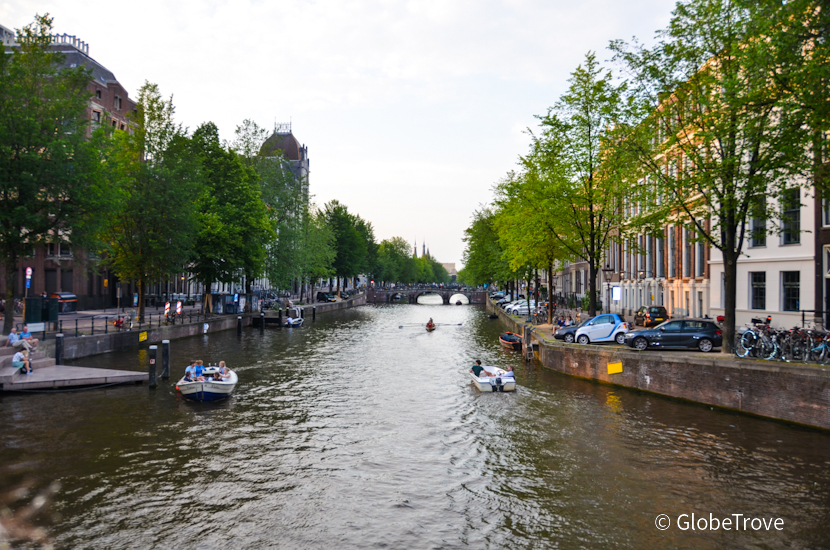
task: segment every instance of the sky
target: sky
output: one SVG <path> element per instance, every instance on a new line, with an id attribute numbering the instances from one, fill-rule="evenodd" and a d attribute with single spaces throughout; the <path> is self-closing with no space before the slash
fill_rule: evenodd
<path id="1" fill-rule="evenodd" d="M 223 139 L 233 140 L 235 127 L 248 118 L 271 130 L 275 123 L 291 122 L 294 136 L 309 148 L 311 193 L 319 207 L 335 198 L 373 225 L 377 242 L 399 236 L 421 248 L 424 241 L 435 259 L 462 267 L 463 237 L 475 209 L 492 201 L 492 186 L 513 169 L 530 144 L 527 132 L 567 88 L 569 75 L 591 50 L 612 70 L 609 40 L 637 38 L 648 43 L 669 21 L 674 0 L 424 0 L 402 1 L 360 0 L 144 0 L 138 3 L 116 2 L 93 5 L 81 0 L 19 1 L 0 0 L 0 24 L 15 30 L 33 21 L 35 14 L 50 13 L 55 33 L 75 35 L 89 44 L 91 57 L 112 71 L 133 99 L 144 81 L 157 83 L 163 95 L 172 95 L 178 121 L 193 130 L 205 121 L 215 122 Z"/>

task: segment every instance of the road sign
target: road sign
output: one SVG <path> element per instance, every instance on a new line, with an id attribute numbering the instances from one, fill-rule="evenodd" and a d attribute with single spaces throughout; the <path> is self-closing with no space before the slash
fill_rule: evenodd
<path id="1" fill-rule="evenodd" d="M 27 277 L 26 282 L 26 289 L 31 288 L 31 279 Z"/>
<path id="2" fill-rule="evenodd" d="M 237 292 L 234 296 L 234 302 L 238 302 L 239 300 L 239 295 Z"/>
<path id="3" fill-rule="evenodd" d="M 181 314 L 182 312 L 182 303 L 181 301 L 177 301 L 176 310 L 176 314 Z"/>
<path id="4" fill-rule="evenodd" d="M 137 307 L 138 305 L 138 300 L 139 298 L 138 293 L 136 293 L 134 294 L 133 307 Z"/>
<path id="5" fill-rule="evenodd" d="M 170 309 L 170 302 L 166 302 L 165 305 L 164 312 L 166 317 L 169 313 Z"/>
<path id="6" fill-rule="evenodd" d="M 27 267 L 26 270 L 26 279 L 31 279 L 33 271 L 34 270 L 30 267 Z"/>

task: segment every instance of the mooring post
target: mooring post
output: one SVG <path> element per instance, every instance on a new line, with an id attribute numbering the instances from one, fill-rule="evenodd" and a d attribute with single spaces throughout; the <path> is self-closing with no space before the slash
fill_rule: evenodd
<path id="1" fill-rule="evenodd" d="M 57 365 L 63 364 L 64 350 L 64 335 L 61 333 L 56 334 L 55 349 L 55 361 Z"/>
<path id="2" fill-rule="evenodd" d="M 316 319 L 316 306 L 313 306 L 312 309 L 312 320 L 315 321 Z"/>
<path id="3" fill-rule="evenodd" d="M 168 380 L 170 376 L 170 340 L 162 340 L 162 367 L 161 378 L 164 380 Z"/>
<path id="4" fill-rule="evenodd" d="M 149 386 L 152 390 L 157 387 L 157 346 L 152 344 L 149 348 Z"/>
<path id="5" fill-rule="evenodd" d="M 260 311 L 260 332 L 262 333 L 264 332 L 265 324 L 265 315 L 264 311 Z"/>
<path id="6" fill-rule="evenodd" d="M 92 317 L 91 320 L 91 335 L 94 335 L 94 317 Z"/>
<path id="7" fill-rule="evenodd" d="M 282 309 L 278 310 L 278 326 L 281 327 L 283 326 L 282 317 Z"/>
<path id="8" fill-rule="evenodd" d="M 75 323 L 75 337 L 78 337 L 78 319 L 76 316 Z"/>
<path id="9" fill-rule="evenodd" d="M 242 316 L 238 316 L 237 321 L 237 334 L 240 335 L 242 334 Z"/>

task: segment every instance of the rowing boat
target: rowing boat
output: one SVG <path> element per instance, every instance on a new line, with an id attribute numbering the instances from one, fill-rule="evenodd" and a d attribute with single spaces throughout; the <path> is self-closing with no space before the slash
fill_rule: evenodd
<path id="1" fill-rule="evenodd" d="M 499 335 L 499 340 L 502 346 L 508 349 L 515 350 L 521 350 L 522 342 L 522 338 L 517 334 L 511 332 L 507 332 Z"/>

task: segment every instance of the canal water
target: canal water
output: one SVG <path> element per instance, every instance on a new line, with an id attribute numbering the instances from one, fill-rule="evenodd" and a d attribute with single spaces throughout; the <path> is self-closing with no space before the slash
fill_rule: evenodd
<path id="1" fill-rule="evenodd" d="M 496 337 L 504 328 L 477 306 L 386 305 L 328 313 L 301 329 L 228 331 L 171 342 L 176 379 L 190 358 L 226 362 L 239 373 L 239 385 L 231 399 L 210 405 L 183 402 L 172 380 L 151 391 L 144 385 L 50 394 L 0 396 L 0 496 L 15 512 L 56 480 L 61 486 L 31 523 L 44 529 L 55 548 L 184 548 L 213 549 L 258 548 L 670 548 L 737 549 L 827 548 L 830 541 L 830 434 L 562 376 L 500 348 Z M 517 392 L 482 395 L 471 386 L 467 371 L 477 357 L 487 364 L 517 366 Z M 133 369 L 147 368 L 145 349 L 81 359 L 81 365 Z M 31 496 L 15 501 L 9 492 L 30 484 Z M 421 325 L 432 316 L 440 327 L 428 334 Z"/>

